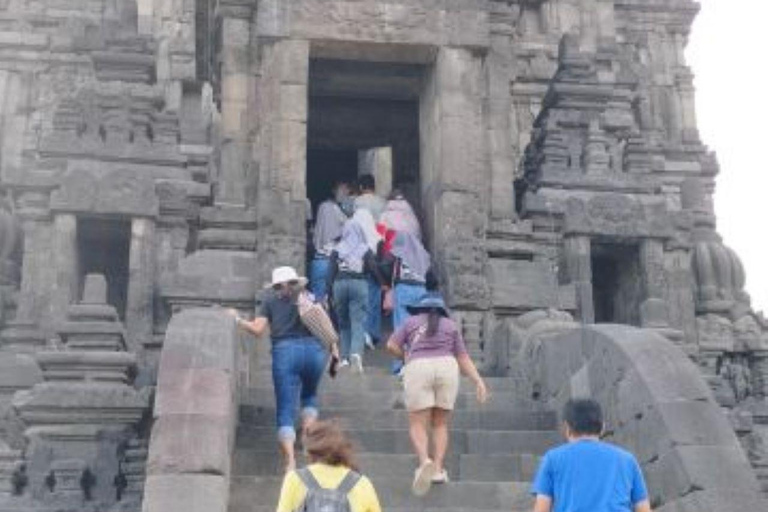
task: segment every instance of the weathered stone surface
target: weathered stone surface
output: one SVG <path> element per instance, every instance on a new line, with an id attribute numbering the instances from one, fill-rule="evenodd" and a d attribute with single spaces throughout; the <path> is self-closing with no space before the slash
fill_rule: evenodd
<path id="1" fill-rule="evenodd" d="M 217 417 L 210 414 L 169 414 L 164 411 L 153 426 L 155 440 L 152 444 L 152 448 L 147 468 L 147 475 L 180 474 L 192 474 L 227 475 L 232 454 L 230 450 L 232 427 L 230 417 Z"/>
<path id="2" fill-rule="evenodd" d="M 0 405 L 16 403 L 0 434 L 23 452 L 33 483 L 22 498 L 37 512 L 34 499 L 61 498 L 60 508 L 78 509 L 79 477 L 99 468 L 95 509 L 136 511 L 147 454 L 147 433 L 133 421 L 146 412 L 146 394 L 157 385 L 152 463 L 152 506 L 174 510 L 159 489 L 182 491 L 198 482 L 228 492 L 228 484 L 202 477 L 211 472 L 225 476 L 238 390 L 249 370 L 268 365 L 268 343 L 221 348 L 235 338 L 221 310 L 185 314 L 192 307 L 221 305 L 252 313 L 272 266 L 290 264 L 303 271 L 307 254 L 307 199 L 320 200 L 331 173 L 358 174 L 353 152 L 383 147 L 392 163 L 378 170 L 380 185 L 399 185 L 417 210 L 442 288 L 475 358 L 485 371 L 509 376 L 509 403 L 537 401 L 553 408 L 572 395 L 593 395 L 605 404 L 613 439 L 634 450 L 645 464 L 657 464 L 655 496 L 663 510 L 728 510 L 712 485 L 703 453 L 723 445 L 729 468 L 737 464 L 736 435 L 760 475 L 768 475 L 768 433 L 768 323 L 751 309 L 741 261 L 717 234 L 713 198 L 718 161 L 700 140 L 696 125 L 693 78 L 682 51 L 698 6 L 691 0 L 498 1 L 494 0 L 285 0 L 24 2 L 0 0 L 0 389 Z M 646 332 L 621 332 L 625 338 L 604 352 L 598 335 L 554 341 L 578 326 L 573 320 L 642 326 L 673 341 L 699 368 Z M 497 488 L 455 493 L 461 504 L 528 503 L 513 496 L 497 501 Z M 322 154 L 351 155 L 352 164 L 321 165 Z M 65 482 L 58 493 L 45 491 L 44 479 L 52 471 Z M 209 449 L 187 456 L 197 437 L 215 438 Z M 761 509 L 745 491 L 736 502 L 745 509 Z M 105 425 L 121 431 L 107 440 L 97 438 Z M 417 507 L 393 491 L 401 510 Z M 707 387 L 729 414 L 720 416 Z M 199 500 L 186 508 L 224 506 Z M 734 468 L 740 486 L 748 477 Z"/>
<path id="3" fill-rule="evenodd" d="M 148 474 L 145 490 L 143 510 L 147 512 L 171 510 L 225 510 L 228 501 L 229 483 L 229 470 L 237 418 L 237 372 L 236 359 L 238 338 L 232 318 L 219 309 L 190 309 L 175 315 L 168 329 L 167 339 L 161 356 L 154 410 L 155 420 L 149 447 Z M 199 492 L 206 494 L 189 502 L 185 500 Z"/>
<path id="4" fill-rule="evenodd" d="M 142 508 L 142 512 L 226 512 L 228 499 L 228 479 L 223 476 L 200 474 L 198 475 L 152 475 L 147 478 Z"/>

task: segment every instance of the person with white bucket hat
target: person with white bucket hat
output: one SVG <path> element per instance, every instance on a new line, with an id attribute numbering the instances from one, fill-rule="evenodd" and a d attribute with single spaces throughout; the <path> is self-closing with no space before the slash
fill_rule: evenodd
<path id="1" fill-rule="evenodd" d="M 257 337 L 263 336 L 269 329 L 272 346 L 272 373 L 276 404 L 276 421 L 278 441 L 284 458 L 287 472 L 295 468 L 295 431 L 297 400 L 300 396 L 302 428 L 305 429 L 317 419 L 319 413 L 317 396 L 319 384 L 327 364 L 328 354 L 322 342 L 312 335 L 301 319 L 297 301 L 309 281 L 299 275 L 294 268 L 285 266 L 273 269 L 271 282 L 266 286 L 267 291 L 258 316 L 250 322 L 236 316 L 238 325 Z"/>

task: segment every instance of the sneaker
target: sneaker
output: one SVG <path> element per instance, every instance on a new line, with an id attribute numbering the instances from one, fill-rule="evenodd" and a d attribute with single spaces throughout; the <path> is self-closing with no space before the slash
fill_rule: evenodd
<path id="1" fill-rule="evenodd" d="M 370 334 L 366 333 L 364 335 L 365 341 L 365 345 L 367 349 L 372 351 L 376 349 L 376 347 Z"/>
<path id="2" fill-rule="evenodd" d="M 430 460 L 428 460 L 418 468 L 415 473 L 412 488 L 413 494 L 419 497 L 425 496 L 429 491 L 431 487 L 433 478 L 435 474 L 435 468 L 434 463 Z"/>
<path id="3" fill-rule="evenodd" d="M 345 358 L 341 360 L 338 365 L 338 369 L 341 369 L 350 366 L 350 360 Z"/>
<path id="4" fill-rule="evenodd" d="M 354 373 L 363 374 L 364 372 L 362 358 L 359 354 L 354 354 L 350 356 L 350 365 Z"/>
<path id="5" fill-rule="evenodd" d="M 430 481 L 434 484 L 444 484 L 449 482 L 449 477 L 447 471 L 444 469 L 440 471 L 435 473 Z"/>

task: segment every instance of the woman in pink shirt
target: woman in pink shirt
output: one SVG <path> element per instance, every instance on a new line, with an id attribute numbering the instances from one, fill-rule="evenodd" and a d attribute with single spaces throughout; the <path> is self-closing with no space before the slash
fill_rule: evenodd
<path id="1" fill-rule="evenodd" d="M 414 305 L 408 308 L 412 315 L 392 336 L 386 347 L 394 356 L 405 360 L 404 382 L 406 407 L 409 413 L 409 431 L 412 443 L 419 460 L 413 483 L 413 492 L 419 496 L 425 495 L 433 483 L 443 483 L 449 480 L 443 464 L 449 443 L 449 421 L 459 390 L 460 372 L 469 377 L 475 384 L 478 402 L 483 403 L 488 399 L 488 392 L 485 384 L 468 354 L 458 326 L 450 317 L 443 299 L 438 294 L 427 293 Z M 429 458 L 429 441 L 428 432 L 431 425 L 433 433 L 434 458 Z"/>

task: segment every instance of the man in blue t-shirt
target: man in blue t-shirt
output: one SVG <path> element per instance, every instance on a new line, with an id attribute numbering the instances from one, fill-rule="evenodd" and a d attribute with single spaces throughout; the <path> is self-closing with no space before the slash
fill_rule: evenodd
<path id="1" fill-rule="evenodd" d="M 651 512 L 646 486 L 638 463 L 633 454 L 599 440 L 604 428 L 601 406 L 593 400 L 579 399 L 569 401 L 565 406 L 563 414 L 564 423 L 563 427 L 568 443 L 545 453 L 532 487 L 532 493 L 536 496 L 534 512 Z"/>

